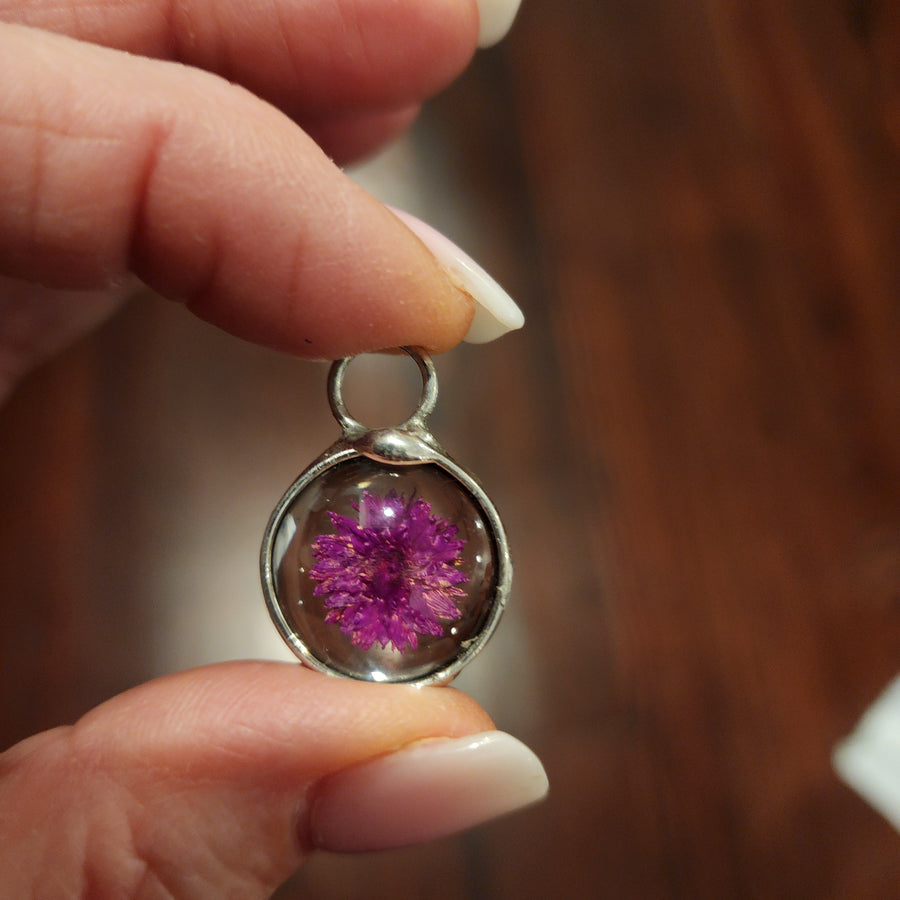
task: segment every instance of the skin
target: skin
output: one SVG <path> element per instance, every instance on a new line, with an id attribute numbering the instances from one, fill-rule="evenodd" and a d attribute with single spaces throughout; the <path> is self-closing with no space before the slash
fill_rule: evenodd
<path id="1" fill-rule="evenodd" d="M 366 684 L 330 678 L 290 664 L 248 662 L 217 665 L 156 680 L 106 702 L 75 724 L 32 737 L 0 757 L 0 843 L 3 860 L 0 891 L 3 897 L 155 898 L 268 897 L 312 852 L 308 811 L 329 775 L 420 739 L 462 735 L 491 728 L 487 715 L 466 695 L 451 689 Z"/>
<path id="2" fill-rule="evenodd" d="M 329 358 L 405 344 L 443 352 L 463 338 L 473 313 L 471 300 L 454 286 L 423 245 L 379 203 L 347 178 L 336 165 L 372 151 L 410 122 L 421 102 L 451 80 L 471 58 L 477 37 L 477 13 L 472 0 L 272 0 L 268 3 L 142 0 L 124 5 L 116 0 L 33 0 L 0 5 L 0 278 L 0 314 L 17 325 L 0 335 L 0 371 L 6 391 L 21 373 L 117 306 L 139 279 L 166 297 L 184 302 L 201 317 L 247 340 L 310 358 Z"/>
<path id="3" fill-rule="evenodd" d="M 421 243 L 376 201 L 349 181 L 336 165 L 372 151 L 410 122 L 420 104 L 462 71 L 475 49 L 478 16 L 472 0 L 294 0 L 139 0 L 128 4 L 115 0 L 0 0 L 0 399 L 32 367 L 105 317 L 141 282 L 242 338 L 303 356 L 329 358 L 405 344 L 446 351 L 462 338 L 472 317 L 472 302 L 452 284 Z M 265 897 L 311 852 L 307 808 L 328 775 L 419 739 L 477 733 L 492 726 L 475 702 L 450 688 L 416 689 L 336 680 L 283 663 L 240 663 L 215 666 L 160 679 L 106 702 L 76 723 L 31 738 L 0 755 L 0 897 Z"/>

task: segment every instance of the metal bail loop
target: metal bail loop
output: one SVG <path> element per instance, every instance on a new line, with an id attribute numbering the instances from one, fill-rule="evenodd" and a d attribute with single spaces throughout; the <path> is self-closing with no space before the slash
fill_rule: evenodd
<path id="1" fill-rule="evenodd" d="M 349 414 L 342 398 L 343 377 L 352 357 L 333 363 L 328 382 L 329 403 L 344 434 L 300 474 L 274 508 L 264 535 L 260 559 L 263 592 L 271 618 L 290 649 L 305 665 L 327 674 L 366 681 L 431 685 L 446 684 L 482 650 L 495 628 L 510 595 L 512 568 L 505 532 L 497 510 L 475 478 L 451 458 L 428 431 L 426 421 L 437 401 L 437 376 L 430 357 L 409 347 L 398 348 L 416 362 L 423 382 L 419 405 L 402 426 L 368 429 Z"/>
<path id="2" fill-rule="evenodd" d="M 436 406 L 438 391 L 436 370 L 430 356 L 409 347 L 398 348 L 417 363 L 422 379 L 422 394 L 418 407 L 411 416 L 396 428 L 403 431 L 416 432 L 425 430 L 426 420 Z M 329 373 L 328 384 L 329 403 L 333 414 L 340 425 L 345 438 L 353 438 L 371 430 L 350 415 L 343 399 L 343 382 L 347 367 L 357 357 L 347 357 L 333 362 Z"/>

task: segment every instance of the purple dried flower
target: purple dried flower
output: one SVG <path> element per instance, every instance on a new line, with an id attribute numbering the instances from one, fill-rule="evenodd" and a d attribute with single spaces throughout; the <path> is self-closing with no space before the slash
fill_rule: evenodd
<path id="1" fill-rule="evenodd" d="M 364 489 L 360 504 L 354 503 L 360 521 L 329 511 L 335 533 L 319 535 L 310 548 L 316 563 L 308 573 L 317 583 L 314 594 L 325 599 L 326 622 L 337 624 L 353 644 L 367 650 L 375 643 L 401 651 L 418 647 L 418 634 L 440 636 L 444 630 L 439 620 L 453 621 L 462 615 L 454 599 L 466 594 L 458 585 L 468 577 L 457 568 L 465 541 L 457 538 L 457 527 L 446 519 L 431 514 L 431 506 L 424 498 L 409 499 L 392 491 L 384 497 Z"/>

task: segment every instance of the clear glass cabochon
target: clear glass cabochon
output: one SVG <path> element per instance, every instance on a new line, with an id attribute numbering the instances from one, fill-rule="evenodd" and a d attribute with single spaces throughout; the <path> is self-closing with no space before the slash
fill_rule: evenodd
<path id="1" fill-rule="evenodd" d="M 447 681 L 490 634 L 506 598 L 497 590 L 502 562 L 490 516 L 463 482 L 436 463 L 394 465 L 356 456 L 336 463 L 300 486 L 273 524 L 270 546 L 270 609 L 283 635 L 296 653 L 316 668 L 371 682 Z"/>

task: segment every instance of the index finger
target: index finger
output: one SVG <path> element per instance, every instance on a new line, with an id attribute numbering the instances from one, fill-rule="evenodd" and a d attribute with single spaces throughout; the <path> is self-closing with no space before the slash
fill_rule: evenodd
<path id="1" fill-rule="evenodd" d="M 474 312 L 470 296 L 456 287 L 429 251 L 391 212 L 347 178 L 304 133 L 278 111 L 241 89 L 201 71 L 129 55 L 18 26 L 0 25 L 0 132 L 5 150 L 0 157 L 0 272 L 60 288 L 104 288 L 133 272 L 161 293 L 182 300 L 200 316 L 244 338 L 309 357 L 331 358 L 404 343 L 439 351 L 455 345 L 464 335 Z"/>

